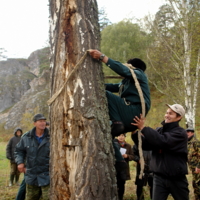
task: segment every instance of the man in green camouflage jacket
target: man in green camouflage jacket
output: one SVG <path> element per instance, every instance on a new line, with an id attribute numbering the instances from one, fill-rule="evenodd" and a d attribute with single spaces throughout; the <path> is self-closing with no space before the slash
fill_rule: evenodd
<path id="1" fill-rule="evenodd" d="M 188 161 L 189 167 L 192 173 L 193 179 L 192 183 L 194 190 L 195 200 L 200 200 L 200 173 L 198 173 L 196 172 L 196 168 L 200 168 L 199 164 L 200 152 L 200 141 L 197 140 L 195 136 L 194 138 L 194 130 L 193 128 L 190 128 L 186 129 L 188 137 Z"/>

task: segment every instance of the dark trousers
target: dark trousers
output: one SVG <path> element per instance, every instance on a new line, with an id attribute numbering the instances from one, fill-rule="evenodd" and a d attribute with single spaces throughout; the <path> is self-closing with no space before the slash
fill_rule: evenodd
<path id="1" fill-rule="evenodd" d="M 110 120 L 115 121 L 119 121 L 123 122 L 125 128 L 124 132 L 128 132 L 133 131 L 137 129 L 138 128 L 130 124 L 133 122 L 133 118 L 136 116 L 138 116 L 139 117 L 142 112 L 140 103 L 132 105 L 126 105 L 123 98 L 120 97 L 108 91 L 106 91 L 107 101 L 108 101 L 108 105 Z"/>
<path id="2" fill-rule="evenodd" d="M 126 181 L 121 179 L 117 179 L 118 194 L 118 198 L 119 200 L 123 200 L 123 197 L 125 189 L 125 183 Z"/>
<path id="3" fill-rule="evenodd" d="M 15 200 L 24 200 L 25 199 L 26 191 L 26 185 L 25 180 L 24 178 L 20 186 Z"/>
<path id="4" fill-rule="evenodd" d="M 143 187 L 147 185 L 143 183 L 145 182 L 144 178 L 140 180 L 138 176 L 137 180 L 138 179 L 136 182 L 137 183 L 136 186 L 137 184 L 136 192 L 137 196 L 137 200 L 144 200 L 144 196 Z M 148 184 L 150 192 L 150 198 L 152 199 L 153 183 L 153 178 L 151 175 L 149 178 L 148 176 L 146 181 Z"/>
<path id="5" fill-rule="evenodd" d="M 186 176 L 177 177 L 171 178 L 165 177 L 155 174 L 153 178 L 153 200 L 166 200 L 169 194 L 171 194 L 174 199 L 175 200 L 189 200 L 189 195 L 188 182 Z"/>

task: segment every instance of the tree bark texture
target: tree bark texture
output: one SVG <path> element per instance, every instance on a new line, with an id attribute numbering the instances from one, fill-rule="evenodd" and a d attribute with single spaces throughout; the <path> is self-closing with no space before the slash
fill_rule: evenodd
<path id="1" fill-rule="evenodd" d="M 50 118 L 51 128 L 50 126 L 51 142 L 50 173 L 51 177 L 50 200 L 106 200 L 117 200 L 117 191 L 112 142 L 110 131 L 108 112 L 103 79 L 102 66 L 100 62 L 94 60 L 88 55 L 84 61 L 69 80 L 60 94 L 50 106 Z M 89 49 L 99 49 L 100 38 L 100 34 L 98 22 L 98 10 L 96 0 L 50 0 L 50 20 L 51 68 L 51 96 L 60 89 L 70 73 L 84 54 Z"/>

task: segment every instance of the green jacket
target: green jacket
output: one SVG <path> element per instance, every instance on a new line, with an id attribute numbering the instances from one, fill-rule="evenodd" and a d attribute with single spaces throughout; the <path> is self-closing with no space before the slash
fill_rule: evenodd
<path id="1" fill-rule="evenodd" d="M 115 61 L 109 58 L 107 63 L 105 64 L 118 74 L 124 78 L 121 83 L 115 84 L 106 84 L 106 90 L 110 91 L 111 92 L 120 92 L 120 97 L 125 99 L 127 102 L 136 103 L 136 104 L 141 102 L 138 91 L 135 85 L 135 82 L 130 71 L 128 67 L 117 61 Z M 136 68 L 134 71 L 140 84 L 140 86 L 142 90 L 145 101 L 146 107 L 146 114 L 149 110 L 151 105 L 150 94 L 150 90 L 148 85 L 148 81 L 146 76 L 144 72 L 140 69 Z"/>

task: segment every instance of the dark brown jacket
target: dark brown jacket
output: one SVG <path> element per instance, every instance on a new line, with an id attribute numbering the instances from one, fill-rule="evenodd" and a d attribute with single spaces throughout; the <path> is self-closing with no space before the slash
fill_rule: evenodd
<path id="1" fill-rule="evenodd" d="M 135 158 L 134 157 L 133 151 L 131 145 L 125 142 L 124 146 L 121 146 L 117 139 L 115 139 L 114 142 L 119 143 L 117 144 L 121 147 L 119 148 L 125 148 L 126 149 L 126 153 L 128 156 L 128 158 L 125 158 L 125 162 L 126 161 L 128 165 L 127 172 L 127 179 L 125 180 L 130 180 L 131 179 L 130 174 L 129 161 L 131 161 Z"/>

